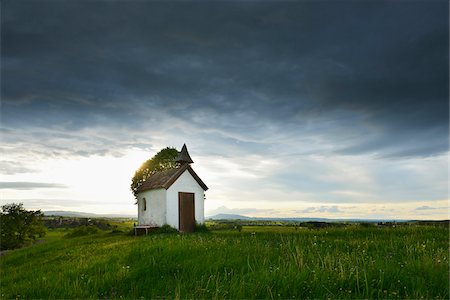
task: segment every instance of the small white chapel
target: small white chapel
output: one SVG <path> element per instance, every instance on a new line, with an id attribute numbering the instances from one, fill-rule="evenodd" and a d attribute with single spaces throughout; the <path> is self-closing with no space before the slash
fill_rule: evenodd
<path id="1" fill-rule="evenodd" d="M 208 188 L 191 167 L 193 161 L 188 152 L 186 145 L 184 144 L 176 160 L 178 167 L 174 169 L 166 170 L 154 173 L 137 189 L 138 219 L 138 224 L 135 229 L 145 229 L 159 227 L 167 224 L 176 229 L 182 232 L 193 232 L 196 224 L 204 224 L 204 206 L 205 192 Z"/>

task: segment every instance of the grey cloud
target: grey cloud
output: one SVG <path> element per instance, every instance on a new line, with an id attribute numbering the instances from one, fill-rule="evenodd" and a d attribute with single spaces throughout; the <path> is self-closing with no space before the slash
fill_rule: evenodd
<path id="1" fill-rule="evenodd" d="M 13 147 L 20 149 L 20 154 L 30 159 L 37 159 L 53 157 L 59 157 L 80 156 L 85 157 L 93 155 L 110 155 L 120 157 L 130 148 L 137 148 L 150 151 L 154 147 L 149 143 L 144 143 L 140 141 L 149 141 L 152 137 L 146 137 L 146 132 L 129 133 L 119 129 L 112 128 L 108 129 L 96 128 L 91 128 L 87 131 L 64 131 L 60 129 L 56 129 L 38 128 L 30 130 L 11 128 L 2 128 L 2 144 L 1 149 L 6 152 Z M 6 171 L 10 170 L 16 163 L 14 162 L 5 167 Z M 22 171 L 26 171 L 26 167 L 22 167 Z"/>
<path id="2" fill-rule="evenodd" d="M 434 210 L 439 208 L 427 206 L 421 206 L 416 208 L 414 209 L 416 210 L 420 210 L 418 211 L 423 210 Z"/>
<path id="3" fill-rule="evenodd" d="M 247 208 L 233 208 L 231 209 L 225 206 L 222 206 L 218 208 L 210 211 L 208 213 L 210 216 L 218 214 L 231 214 L 250 215 L 260 213 L 272 213 L 276 211 L 272 209 L 267 209 Z"/>
<path id="4" fill-rule="evenodd" d="M 28 209 L 53 210 L 64 210 L 78 208 L 83 207 L 87 209 L 91 206 L 98 204 L 88 200 L 56 198 L 58 199 L 38 198 L 23 198 L 19 199 L 3 198 L 0 200 L 0 204 L 3 205 L 11 203 L 21 203 Z M 123 205 L 123 202 L 111 202 L 110 205 Z"/>
<path id="5" fill-rule="evenodd" d="M 436 201 L 447 198 L 448 193 L 446 156 L 432 157 L 422 160 L 409 158 L 401 160 L 381 160 L 368 158 L 363 161 L 339 156 L 326 155 L 317 159 L 313 156 L 304 155 L 297 158 L 291 158 L 285 162 L 291 167 L 275 170 L 268 179 L 272 184 L 276 184 L 281 188 L 296 191 L 301 191 L 308 194 L 299 198 L 318 203 L 382 203 L 394 198 L 396 203 L 405 203 L 419 201 Z M 344 191 L 352 191 L 348 194 Z"/>
<path id="6" fill-rule="evenodd" d="M 8 198 L 2 198 L 0 203 L 4 204 L 9 203 L 22 203 L 26 206 L 31 206 L 37 208 L 41 206 L 46 209 L 53 207 L 73 207 L 86 206 L 94 205 L 98 204 L 91 201 L 87 200 L 72 199 L 60 198 L 49 199 L 47 198 L 22 198 L 18 199 Z M 111 204 L 123 204 L 123 202 L 111 202 Z"/>
<path id="7" fill-rule="evenodd" d="M 0 189 L 5 189 L 26 190 L 41 189 L 46 188 L 66 188 L 66 185 L 54 183 L 31 182 L 0 182 Z"/>
<path id="8" fill-rule="evenodd" d="M 188 135 L 209 133 L 216 143 L 227 144 L 230 138 L 240 142 L 260 143 L 256 150 L 276 146 L 280 135 L 293 140 L 306 136 L 320 138 L 335 146 L 330 151 L 348 154 L 376 153 L 381 157 L 430 156 L 446 152 L 448 140 L 448 2 L 412 2 L 407 6 L 394 2 L 373 3 L 369 2 L 234 2 L 157 2 L 127 1 L 59 2 L 51 1 L 29 2 L 5 1 L 2 13 L 2 77 L 3 121 L 6 126 L 27 129 L 31 127 L 52 128 L 75 132 L 93 127 L 122 128 L 130 132 L 177 131 L 189 126 Z M 162 114 L 170 122 L 180 125 L 163 127 L 158 121 Z M 79 155 L 89 155 L 90 151 L 77 149 Z"/>
<path id="9" fill-rule="evenodd" d="M 25 173 L 32 173 L 37 172 L 37 170 L 30 168 L 26 167 L 26 166 L 19 162 L 10 161 L 6 161 L 2 160 L 4 161 L 0 161 L 0 169 L 3 174 L 7 175 L 11 175 Z"/>
<path id="10" fill-rule="evenodd" d="M 375 154 L 377 157 L 391 159 L 411 157 L 429 156 L 440 155 L 448 150 L 449 142 L 447 138 L 442 138 L 445 134 L 446 129 L 444 128 L 423 129 L 419 131 L 409 132 L 406 131 L 401 134 L 402 138 L 398 138 L 396 135 L 390 136 L 386 133 L 387 128 L 379 128 L 379 132 L 366 137 L 359 138 L 358 142 L 349 141 L 349 146 L 345 146 L 335 152 L 339 154 L 350 155 L 357 155 L 367 153 Z M 426 139 L 427 143 L 423 143 Z"/>
<path id="11" fill-rule="evenodd" d="M 337 206 L 321 206 L 317 207 L 308 207 L 304 209 L 294 211 L 297 213 L 315 213 L 319 212 L 324 213 L 342 213 L 342 210 Z"/>

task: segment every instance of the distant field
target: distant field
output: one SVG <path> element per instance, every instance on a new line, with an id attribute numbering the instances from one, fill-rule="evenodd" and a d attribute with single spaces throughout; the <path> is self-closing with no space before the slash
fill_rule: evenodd
<path id="1" fill-rule="evenodd" d="M 31 247 L 12 251 L 1 257 L 1 298 L 230 298 L 415 298 L 449 299 L 449 231 L 447 227 L 413 226 L 385 228 L 351 226 L 340 228 L 309 229 L 288 227 L 243 226 L 242 230 L 226 230 L 189 234 L 159 234 L 137 237 L 105 232 L 97 235 L 68 239 L 62 237 L 68 230 L 58 229 L 50 231 L 45 242 Z"/>

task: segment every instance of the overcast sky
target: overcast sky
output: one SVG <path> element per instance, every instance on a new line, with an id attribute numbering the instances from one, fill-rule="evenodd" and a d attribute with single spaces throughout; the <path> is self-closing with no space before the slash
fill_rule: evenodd
<path id="1" fill-rule="evenodd" d="M 1 11 L 1 203 L 22 202 L 27 208 L 49 210 L 74 210 L 98 213 L 137 213 L 129 187 L 131 176 L 140 164 L 166 146 L 180 148 L 185 142 L 194 161 L 193 167 L 207 185 L 206 214 L 233 213 L 257 216 L 396 218 L 439 219 L 448 218 L 449 62 L 448 1 L 129 1 L 26 1 L 4 0 Z"/>

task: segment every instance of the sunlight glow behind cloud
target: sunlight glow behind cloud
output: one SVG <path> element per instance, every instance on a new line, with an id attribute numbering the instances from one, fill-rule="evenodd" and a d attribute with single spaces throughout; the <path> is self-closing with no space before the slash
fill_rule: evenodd
<path id="1" fill-rule="evenodd" d="M 448 1 L 384 2 L 380 4 L 364 1 L 307 1 L 221 2 L 187 1 L 182 3 L 154 1 L 41 1 L 6 1 L 2 2 L 1 127 L 1 203 L 22 202 L 29 208 L 81 210 L 88 212 L 137 214 L 129 187 L 131 177 L 140 164 L 166 146 L 179 147 L 186 143 L 194 161 L 193 167 L 208 186 L 206 213 L 230 211 L 262 216 L 289 216 L 403 218 L 448 218 L 449 103 L 448 98 Z"/>

